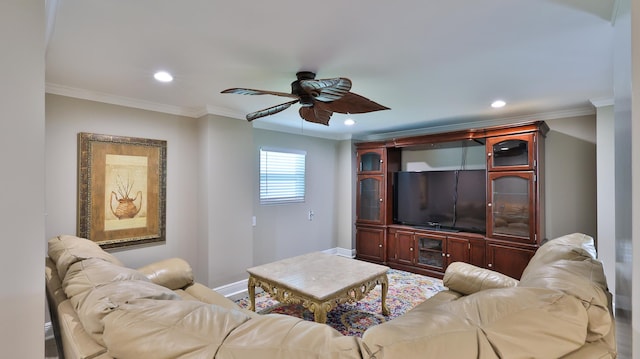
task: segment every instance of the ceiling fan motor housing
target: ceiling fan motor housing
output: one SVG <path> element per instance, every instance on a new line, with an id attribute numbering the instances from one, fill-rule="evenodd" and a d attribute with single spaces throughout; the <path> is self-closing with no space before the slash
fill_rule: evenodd
<path id="1" fill-rule="evenodd" d="M 297 80 L 291 83 L 291 87 L 292 89 L 291 93 L 295 95 L 299 96 L 300 100 L 299 102 L 301 106 L 306 107 L 310 107 L 314 105 L 314 98 L 320 95 L 319 91 L 308 92 L 303 89 L 300 84 L 300 80 L 310 80 L 315 79 L 315 73 L 306 71 L 296 73 Z"/>

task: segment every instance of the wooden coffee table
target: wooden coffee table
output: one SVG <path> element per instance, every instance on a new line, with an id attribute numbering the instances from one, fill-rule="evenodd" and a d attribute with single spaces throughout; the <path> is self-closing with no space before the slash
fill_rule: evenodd
<path id="1" fill-rule="evenodd" d="M 347 302 L 356 302 L 362 299 L 377 285 L 381 284 L 381 310 L 383 315 L 389 315 L 389 309 L 386 304 L 386 297 L 388 290 L 388 280 L 387 275 L 388 267 L 384 266 L 321 252 L 315 252 L 290 258 L 246 269 L 249 273 L 248 287 L 250 302 L 250 310 L 255 311 L 255 286 L 261 287 L 274 299 L 281 303 L 290 304 L 301 304 L 313 313 L 315 321 L 321 323 L 326 323 L 327 313 L 339 304 Z"/>

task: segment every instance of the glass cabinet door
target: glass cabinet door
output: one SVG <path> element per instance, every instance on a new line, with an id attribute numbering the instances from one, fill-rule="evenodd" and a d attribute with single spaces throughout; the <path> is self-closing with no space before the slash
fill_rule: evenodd
<path id="1" fill-rule="evenodd" d="M 526 242 L 530 242 L 534 241 L 534 215 L 535 211 L 534 204 L 534 175 L 530 172 L 495 172 L 489 174 L 489 185 L 490 201 L 488 204 L 489 209 L 488 227 L 488 231 L 491 236 L 497 238 L 501 237 L 511 239 L 520 239 Z"/>
<path id="2" fill-rule="evenodd" d="M 359 163 L 358 170 L 359 173 L 383 173 L 383 149 L 379 148 L 377 149 L 371 149 L 359 150 L 358 155 L 358 159 Z"/>
<path id="3" fill-rule="evenodd" d="M 445 261 L 444 250 L 443 246 L 445 238 L 432 235 L 426 235 L 416 234 L 418 249 L 418 255 L 417 262 L 419 265 L 431 267 L 441 270 L 444 270 Z"/>
<path id="4" fill-rule="evenodd" d="M 534 134 L 523 134 L 521 135 L 512 135 L 493 138 L 488 139 L 486 143 L 488 159 L 488 168 L 490 171 L 495 170 L 528 170 L 533 169 L 534 165 L 533 160 L 533 154 Z"/>
<path id="5" fill-rule="evenodd" d="M 383 186 L 383 176 L 359 176 L 357 194 L 358 198 L 357 217 L 357 221 L 362 222 L 381 223 L 383 218 L 383 212 L 382 214 L 383 204 L 382 192 Z"/>

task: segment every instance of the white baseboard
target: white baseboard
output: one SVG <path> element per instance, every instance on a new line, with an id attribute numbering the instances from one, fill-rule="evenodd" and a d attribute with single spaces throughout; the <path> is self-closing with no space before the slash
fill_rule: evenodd
<path id="1" fill-rule="evenodd" d="M 248 278 L 243 280 L 239 281 L 214 288 L 212 289 L 215 291 L 234 301 L 242 298 L 248 295 Z"/>
<path id="2" fill-rule="evenodd" d="M 233 283 L 231 283 L 214 288 L 212 289 L 217 292 L 234 301 L 242 298 L 248 296 L 248 279 L 244 279 Z M 355 250 L 337 247 L 326 250 L 322 251 L 322 252 L 351 258 L 355 258 Z M 259 293 L 263 290 L 260 288 L 256 288 L 256 293 Z"/>
<path id="3" fill-rule="evenodd" d="M 351 258 L 355 258 L 356 253 L 354 249 L 350 249 L 338 247 L 337 247 L 330 249 L 322 251 L 325 253 L 338 255 Z"/>

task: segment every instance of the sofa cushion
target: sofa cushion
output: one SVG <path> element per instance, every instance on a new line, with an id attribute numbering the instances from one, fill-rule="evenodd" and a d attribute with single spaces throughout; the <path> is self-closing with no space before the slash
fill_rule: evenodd
<path id="1" fill-rule="evenodd" d="M 97 286 L 86 295 L 82 303 L 77 310 L 78 316 L 85 330 L 99 343 L 104 346 L 105 344 L 102 338 L 104 327 L 102 320 L 106 315 L 125 303 L 137 299 L 176 300 L 181 300 L 181 297 L 169 289 L 150 282 L 138 280 L 128 280 L 126 281 L 116 281 Z"/>
<path id="2" fill-rule="evenodd" d="M 96 243 L 87 239 L 68 235 L 62 235 L 52 238 L 48 242 L 48 256 L 56 263 L 56 267 L 60 278 L 64 278 L 69 267 L 73 264 L 80 261 L 91 258 L 99 258 L 109 262 L 120 266 L 124 266 L 122 262 L 112 255 L 106 252 Z"/>
<path id="3" fill-rule="evenodd" d="M 488 289 L 436 306 L 429 306 L 424 309 L 420 305 L 402 316 L 369 329 L 363 334 L 363 342 L 369 352 L 377 358 L 410 358 L 414 357 L 435 358 L 443 357 L 452 358 L 557 358 L 574 351 L 584 344 L 587 328 L 587 314 L 580 301 L 559 291 L 542 288 L 511 287 L 499 289 Z"/>
<path id="4" fill-rule="evenodd" d="M 610 300 L 606 286 L 606 281 L 601 262 L 589 257 L 579 261 L 573 259 L 559 260 L 544 266 L 540 266 L 529 272 L 526 277 L 522 278 L 519 284 L 520 287 L 541 287 L 558 290 L 575 297 L 581 301 L 587 312 L 589 318 L 587 342 L 592 342 L 600 339 L 612 330 L 613 323 L 610 311 Z"/>
<path id="5" fill-rule="evenodd" d="M 497 272 L 462 262 L 455 262 L 448 265 L 443 278 L 443 284 L 449 289 L 460 293 L 466 295 L 487 289 L 513 287 L 518 284 L 518 280 Z"/>
<path id="6" fill-rule="evenodd" d="M 138 268 L 138 271 L 148 277 L 152 282 L 174 290 L 180 289 L 192 284 L 194 281 L 194 277 L 192 269 L 188 262 L 180 258 L 170 258 Z"/>
<path id="7" fill-rule="evenodd" d="M 244 359 L 267 358 L 299 359 L 320 358 L 361 359 L 362 357 L 359 337 L 343 336 L 340 332 L 327 325 L 279 314 L 268 314 L 255 317 L 233 330 L 222 344 L 215 358 L 220 359 Z"/>
<path id="8" fill-rule="evenodd" d="M 572 260 L 581 261 L 587 258 L 596 259 L 596 251 L 593 238 L 587 235 L 579 233 L 574 233 L 550 240 L 545 243 L 539 248 L 531 259 L 521 275 L 521 279 L 526 278 L 530 272 L 539 267 L 543 267 L 559 260 Z"/>
<path id="9" fill-rule="evenodd" d="M 62 286 L 65 293 L 77 310 L 81 304 L 85 297 L 92 289 L 110 282 L 131 280 L 150 281 L 147 277 L 133 269 L 122 267 L 98 258 L 91 258 L 75 263 L 70 266 L 68 271 L 62 282 Z"/>
<path id="10" fill-rule="evenodd" d="M 104 329 L 103 338 L 108 350 L 109 355 L 116 358 L 125 359 L 130 358 L 134 359 L 145 358 L 163 359 L 176 358 L 214 358 L 219 347 L 232 330 L 246 321 L 250 318 L 240 311 L 226 309 L 218 306 L 192 301 L 171 301 L 144 299 L 136 299 L 121 305 L 104 317 Z"/>

